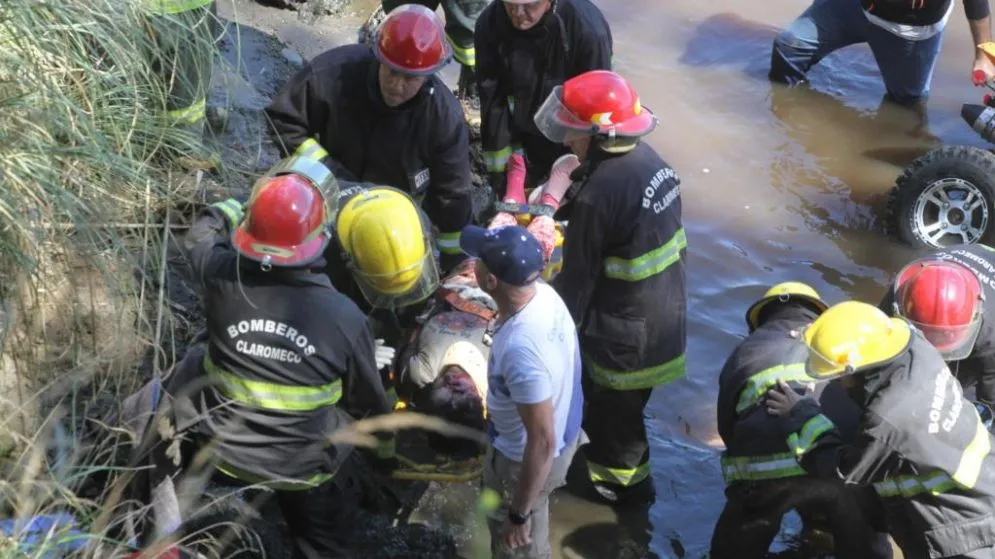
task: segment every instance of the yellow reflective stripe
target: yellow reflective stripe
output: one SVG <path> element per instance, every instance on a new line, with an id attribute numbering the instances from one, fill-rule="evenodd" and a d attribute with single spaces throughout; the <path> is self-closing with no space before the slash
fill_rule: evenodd
<path id="1" fill-rule="evenodd" d="M 877 494 L 881 497 L 904 497 L 908 498 L 925 493 L 936 495 L 946 492 L 955 487 L 956 485 L 949 475 L 941 471 L 937 471 L 921 476 L 900 476 L 883 481 L 874 483 L 873 486 Z"/>
<path id="2" fill-rule="evenodd" d="M 976 484 L 985 458 L 991 451 L 991 440 L 988 431 L 979 417 L 974 437 L 961 457 L 958 467 L 952 477 L 955 482 L 965 488 L 972 489 Z"/>
<path id="3" fill-rule="evenodd" d="M 312 138 L 309 138 L 299 145 L 297 149 L 294 151 L 293 155 L 311 159 L 319 162 L 329 155 L 328 153 L 318 141 Z"/>
<path id="4" fill-rule="evenodd" d="M 327 473 L 317 474 L 305 480 L 295 480 L 289 479 L 273 480 L 267 479 L 242 469 L 238 468 L 230 463 L 223 462 L 214 466 L 217 470 L 234 479 L 254 485 L 262 485 L 273 490 L 284 491 L 302 491 L 311 489 L 333 479 L 334 473 L 329 474 Z"/>
<path id="5" fill-rule="evenodd" d="M 461 47 L 447 32 L 446 37 L 453 50 L 453 54 L 456 61 L 465 66 L 475 67 L 475 49 L 473 46 L 467 47 Z"/>
<path id="6" fill-rule="evenodd" d="M 587 460 L 588 471 L 590 480 L 595 483 L 600 482 L 626 487 L 635 485 L 643 481 L 649 477 L 650 473 L 650 468 L 648 462 L 642 464 L 635 468 L 627 469 L 612 468 L 600 465 Z"/>
<path id="7" fill-rule="evenodd" d="M 394 457 L 396 453 L 396 446 L 395 437 L 384 440 L 379 440 L 375 449 L 376 456 L 381 459 L 385 459 Z"/>
<path id="8" fill-rule="evenodd" d="M 462 252 L 460 246 L 460 232 L 453 232 L 449 233 L 440 233 L 436 235 L 436 245 L 440 252 L 448 254 L 459 254 Z"/>
<path id="9" fill-rule="evenodd" d="M 722 474 L 727 484 L 734 481 L 749 480 L 754 481 L 759 480 L 776 479 L 806 475 L 806 471 L 799 465 L 794 454 L 785 452 L 776 454 L 756 456 L 734 457 L 723 455 L 721 459 Z"/>
<path id="10" fill-rule="evenodd" d="M 234 225 L 239 224 L 243 216 L 243 211 L 242 204 L 234 199 L 231 198 L 211 205 L 222 211 L 230 222 Z"/>
<path id="11" fill-rule="evenodd" d="M 164 15 L 168 15 L 181 13 L 195 9 L 211 4 L 212 0 L 146 0 L 148 9 L 153 13 Z"/>
<path id="12" fill-rule="evenodd" d="M 680 258 L 680 251 L 687 247 L 686 231 L 681 227 L 667 243 L 634 259 L 625 259 L 617 257 L 607 257 L 604 264 L 606 278 L 635 282 L 646 279 L 663 272 Z"/>
<path id="13" fill-rule="evenodd" d="M 758 403 L 768 390 L 776 385 L 779 380 L 786 382 L 811 382 L 812 380 L 805 372 L 805 363 L 801 362 L 769 368 L 751 376 L 742 390 L 736 409 L 737 414 Z"/>
<path id="14" fill-rule="evenodd" d="M 280 411 L 310 411 L 335 404 L 342 398 L 342 380 L 319 386 L 297 386 L 281 385 L 243 379 L 231 373 L 222 370 L 214 364 L 209 355 L 205 355 L 203 365 L 209 376 L 219 382 L 219 390 L 228 397 L 240 403 L 264 409 Z"/>
<path id="15" fill-rule="evenodd" d="M 600 385 L 617 390 L 636 390 L 645 389 L 668 383 L 683 377 L 686 371 L 686 364 L 685 355 L 683 354 L 661 365 L 633 371 L 616 371 L 599 365 L 589 358 L 588 359 L 592 376 L 592 380 Z"/>
<path id="16" fill-rule="evenodd" d="M 508 160 L 513 153 L 513 149 L 510 145 L 506 147 L 495 151 L 484 151 L 482 154 L 487 171 L 491 173 L 503 172 L 506 168 Z"/>
<path id="17" fill-rule="evenodd" d="M 806 422 L 798 433 L 792 433 L 787 439 L 788 445 L 797 457 L 800 457 L 814 448 L 816 442 L 823 434 L 833 429 L 835 425 L 825 415 L 820 414 L 813 417 Z"/>
<path id="18" fill-rule="evenodd" d="M 203 120 L 206 116 L 206 100 L 202 99 L 184 108 L 172 110 L 167 112 L 167 116 L 171 121 L 189 124 L 193 124 Z"/>

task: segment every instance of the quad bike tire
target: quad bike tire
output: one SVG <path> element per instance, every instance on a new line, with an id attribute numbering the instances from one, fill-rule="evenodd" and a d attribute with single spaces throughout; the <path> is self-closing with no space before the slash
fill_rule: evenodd
<path id="1" fill-rule="evenodd" d="M 985 149 L 967 146 L 945 146 L 926 153 L 909 164 L 896 181 L 896 186 L 889 192 L 887 226 L 892 236 L 916 249 L 929 248 L 935 249 L 958 244 L 992 243 L 995 239 L 995 154 Z M 962 198 L 950 198 L 951 193 Z"/>

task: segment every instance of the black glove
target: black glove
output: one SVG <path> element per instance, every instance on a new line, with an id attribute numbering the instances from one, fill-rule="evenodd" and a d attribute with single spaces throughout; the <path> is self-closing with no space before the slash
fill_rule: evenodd
<path id="1" fill-rule="evenodd" d="M 973 402 L 976 409 L 977 410 L 982 422 L 990 432 L 995 421 L 995 415 L 990 405 L 983 402 Z"/>

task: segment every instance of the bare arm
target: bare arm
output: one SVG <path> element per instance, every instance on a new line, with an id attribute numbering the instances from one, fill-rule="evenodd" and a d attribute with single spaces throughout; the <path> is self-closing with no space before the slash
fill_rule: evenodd
<path id="1" fill-rule="evenodd" d="M 552 399 L 547 399 L 535 404 L 521 404 L 516 407 L 525 427 L 527 439 L 519 478 L 511 502 L 511 510 L 526 515 L 534 507 L 542 488 L 550 473 L 556 449 Z"/>

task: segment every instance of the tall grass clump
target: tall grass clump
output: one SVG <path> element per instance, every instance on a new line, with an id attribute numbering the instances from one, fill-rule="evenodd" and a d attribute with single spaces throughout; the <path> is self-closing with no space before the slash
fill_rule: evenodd
<path id="1" fill-rule="evenodd" d="M 145 0 L 5 0 L 0 3 L 0 467 L 0 518 L 24 517 L 54 508 L 69 509 L 83 520 L 96 510 L 70 491 L 72 481 L 108 462 L 107 450 L 85 455 L 73 430 L 84 402 L 96 394 L 120 399 L 141 382 L 136 373 L 138 363 L 168 325 L 169 313 L 161 292 L 149 292 L 149 282 L 136 280 L 136 264 L 142 262 L 142 274 L 161 276 L 173 208 L 195 196 L 198 183 L 169 164 L 178 155 L 203 153 L 200 141 L 184 129 L 171 126 L 166 116 L 166 85 L 150 55 L 156 49 Z M 217 58 L 213 41 L 190 35 L 193 40 Z M 0 539 L 0 557 L 6 557 L 8 548 Z"/>

